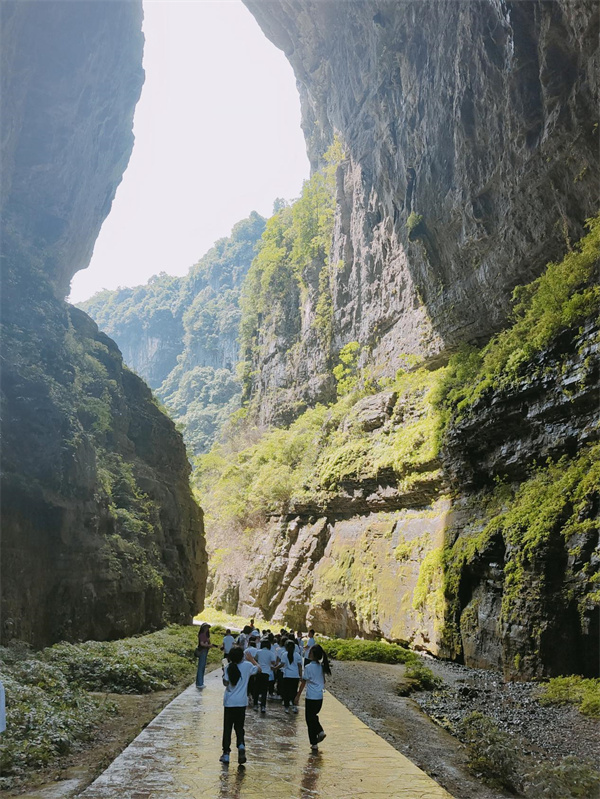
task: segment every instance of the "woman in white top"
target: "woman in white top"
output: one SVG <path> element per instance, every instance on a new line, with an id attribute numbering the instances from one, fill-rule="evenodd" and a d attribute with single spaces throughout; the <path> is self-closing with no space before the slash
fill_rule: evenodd
<path id="1" fill-rule="evenodd" d="M 245 734 L 244 726 L 247 701 L 247 689 L 250 676 L 260 671 L 260 667 L 244 658 L 244 651 L 239 647 L 232 647 L 229 654 L 230 662 L 226 668 L 223 680 L 225 686 L 224 701 L 224 719 L 222 745 L 223 751 L 220 761 L 225 764 L 229 764 L 232 727 L 235 728 L 238 753 L 238 764 L 246 763 Z"/>
<path id="2" fill-rule="evenodd" d="M 294 713 L 298 712 L 294 699 L 297 693 L 299 681 L 302 676 L 302 663 L 303 659 L 297 648 L 294 640 L 288 640 L 286 644 L 286 653 L 281 657 L 282 667 L 281 693 L 284 703 L 284 711 L 289 714 L 290 704 Z"/>
<path id="3" fill-rule="evenodd" d="M 307 686 L 305 705 L 305 715 L 312 752 L 318 752 L 318 743 L 324 739 L 326 735 L 319 721 L 318 714 L 322 708 L 325 676 L 331 674 L 328 657 L 320 645 L 314 645 L 310 651 L 308 664 L 305 668 L 303 677 L 295 699 L 295 704 L 297 705 L 305 685 Z"/>
<path id="4" fill-rule="evenodd" d="M 266 699 L 270 681 L 273 677 L 273 668 L 277 666 L 279 660 L 276 654 L 271 648 L 271 642 L 267 639 L 263 639 L 261 643 L 261 647 L 257 653 L 256 660 L 261 668 L 261 673 L 257 675 L 255 679 L 254 696 L 254 709 L 258 708 L 259 700 L 261 713 L 266 713 Z"/>

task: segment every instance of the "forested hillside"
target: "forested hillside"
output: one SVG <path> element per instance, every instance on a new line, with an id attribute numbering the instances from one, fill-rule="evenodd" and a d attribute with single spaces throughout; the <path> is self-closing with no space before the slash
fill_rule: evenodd
<path id="1" fill-rule="evenodd" d="M 266 221 L 254 211 L 249 217 L 235 225 L 230 236 L 219 240 L 184 277 L 173 277 L 163 273 L 152 278 L 146 285 L 101 292 L 80 305 L 118 344 L 129 367 L 144 378 L 167 407 L 171 415 L 182 428 L 189 454 L 207 451 L 224 421 L 240 406 L 241 388 L 236 371 L 239 354 L 238 331 L 240 319 L 240 292 Z"/>

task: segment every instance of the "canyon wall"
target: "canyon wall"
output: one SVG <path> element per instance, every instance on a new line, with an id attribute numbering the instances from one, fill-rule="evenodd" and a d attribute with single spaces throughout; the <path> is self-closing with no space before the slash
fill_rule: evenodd
<path id="1" fill-rule="evenodd" d="M 543 2 L 492 0 L 474 3 L 408 2 L 385 0 L 322 3 L 315 0 L 244 0 L 266 34 L 288 57 L 298 81 L 309 158 L 316 169 L 337 132 L 346 148 L 346 159 L 338 171 L 338 204 L 330 281 L 333 308 L 333 352 L 352 340 L 369 349 L 369 361 L 385 374 L 393 375 L 407 353 L 435 359 L 466 341 L 484 341 L 506 322 L 513 287 L 536 278 L 548 261 L 559 257 L 582 235 L 584 221 L 598 210 L 598 7 L 594 2 Z M 302 332 L 289 335 L 265 366 L 277 376 L 278 386 L 302 398 L 308 382 L 284 367 L 291 344 L 299 342 L 300 360 L 310 360 L 316 373 L 327 372 L 327 354 L 305 327 L 316 308 L 304 307 Z"/>
<path id="2" fill-rule="evenodd" d="M 132 119 L 144 78 L 141 64 L 143 47 L 141 2 L 2 3 L 2 258 L 2 612 L 0 633 L 4 642 L 18 637 L 38 647 L 61 639 L 121 637 L 186 619 L 202 607 L 206 572 L 202 516 L 189 488 L 190 469 L 181 437 L 170 420 L 158 408 L 147 386 L 124 366 L 118 348 L 87 315 L 63 302 L 73 273 L 88 265 L 96 236 L 109 210 L 133 146 Z"/>
<path id="3" fill-rule="evenodd" d="M 294 0 L 244 0 L 269 38 L 284 51 L 295 71 L 303 110 L 303 125 L 313 169 L 324 168 L 330 145 L 341 142 L 332 243 L 328 259 L 317 264 L 308 254 L 296 287 L 280 298 L 270 324 L 255 329 L 257 344 L 247 352 L 246 375 L 250 416 L 266 429 L 273 424 L 290 433 L 265 433 L 263 449 L 249 438 L 234 462 L 242 477 L 222 471 L 206 501 L 211 515 L 209 592 L 216 606 L 299 625 L 310 624 L 331 635 L 385 636 L 474 666 L 499 669 L 512 678 L 574 672 L 597 674 L 600 549 L 596 397 L 598 388 L 598 230 L 586 240 L 584 277 L 560 294 L 569 281 L 573 248 L 598 210 L 598 8 L 590 2 L 317 2 Z M 233 535 L 223 519 L 228 484 L 255 502 Z M 341 410 L 340 380 L 352 367 L 366 397 Z M 319 401 L 329 407 L 303 455 L 293 451 L 303 423 L 309 427 Z M 465 400 L 453 399 L 448 374 L 468 374 L 479 357 L 489 370 L 464 381 Z M 520 310 L 529 327 L 511 318 L 513 288 L 528 284 Z M 274 472 L 254 479 L 243 465 L 271 458 Z M 528 300 L 558 315 L 545 339 L 539 335 L 549 317 L 537 318 Z M 327 342 L 317 321 L 326 294 L 331 312 Z M 266 480 L 283 498 L 279 506 L 259 499 Z M 509 333 L 490 350 L 480 348 L 504 328 Z M 546 264 L 567 257 L 558 276 Z M 440 384 L 429 396 L 428 379 Z M 570 313 L 581 298 L 581 313 Z M 498 354 L 510 339 L 506 357 Z"/>

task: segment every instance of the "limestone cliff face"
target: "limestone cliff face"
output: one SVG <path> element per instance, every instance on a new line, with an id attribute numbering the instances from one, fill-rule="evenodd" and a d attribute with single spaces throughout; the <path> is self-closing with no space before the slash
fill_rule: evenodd
<path id="1" fill-rule="evenodd" d="M 594 589 L 599 565 L 598 487 L 594 477 L 577 505 L 574 487 L 598 466 L 597 454 L 586 463 L 588 449 L 600 440 L 596 402 L 600 377 L 597 323 L 591 323 L 577 334 L 565 334 L 539 355 L 526 376 L 503 390 L 490 390 L 459 424 L 452 425 L 439 458 L 422 465 L 406 487 L 396 474 L 380 471 L 374 479 L 342 479 L 334 492 L 315 492 L 312 499 L 292 503 L 286 515 L 276 516 L 237 543 L 224 533 L 218 543 L 228 551 L 209 579 L 208 589 L 216 606 L 250 615 L 257 612 L 295 627 L 308 624 L 332 636 L 385 637 L 481 668 L 493 668 L 517 678 L 575 672 L 596 675 L 600 603 Z M 353 422 L 361 425 L 366 449 L 379 447 L 382 433 L 389 438 L 403 425 L 408 408 L 397 395 L 383 392 L 357 402 Z M 513 494 L 490 499 L 489 487 L 500 478 L 515 488 Z M 557 482 L 579 456 L 582 466 L 569 486 Z M 547 511 L 554 492 L 564 504 L 557 514 Z M 537 518 L 539 540 L 532 543 L 528 529 L 537 525 L 527 512 Z M 545 459 L 562 457 L 557 466 L 545 472 Z M 534 507 L 522 509 L 529 493 Z M 570 537 L 566 531 L 576 523 L 578 531 Z"/>
<path id="2" fill-rule="evenodd" d="M 2 201 L 4 254 L 21 251 L 35 256 L 43 253 L 44 273 L 61 299 L 67 294 L 72 274 L 88 265 L 97 234 L 107 214 L 130 157 L 133 142 L 132 125 L 133 113 L 144 79 L 141 60 L 143 46 L 141 2 L 112 3 L 96 0 L 84 3 L 59 2 L 30 4 L 9 0 L 2 6 L 2 126 L 3 172 Z"/>
<path id="3" fill-rule="evenodd" d="M 6 3 L 2 5 L 2 51 L 3 241 L 2 296 L 3 354 L 2 393 L 2 641 L 18 637 L 40 646 L 62 639 L 120 637 L 188 618 L 202 606 L 206 567 L 201 511 L 193 500 L 189 485 L 189 467 L 182 441 L 169 419 L 161 413 L 144 383 L 124 367 L 118 347 L 85 314 L 62 301 L 74 271 L 87 265 L 96 236 L 108 211 L 133 147 L 132 118 L 143 80 L 142 65 L 141 3 L 90 2 Z"/>
<path id="4" fill-rule="evenodd" d="M 339 265 L 332 276 L 334 351 L 353 339 L 370 348 L 370 361 L 393 375 L 406 352 L 433 357 L 467 340 L 485 339 L 505 323 L 513 287 L 536 278 L 547 261 L 559 256 L 582 235 L 584 220 L 596 212 L 598 177 L 598 10 L 595 2 L 542 2 L 491 0 L 477 3 L 403 2 L 384 0 L 321 3 L 316 0 L 244 0 L 269 38 L 285 52 L 296 73 L 303 110 L 303 127 L 312 164 L 316 166 L 338 131 L 349 155 L 339 174 L 338 214 L 331 262 Z M 323 354 L 303 341 L 302 352 L 322 372 Z M 303 394 L 290 369 L 287 383 Z"/>
<path id="5" fill-rule="evenodd" d="M 332 398 L 331 368 L 343 344 L 361 344 L 359 366 L 368 367 L 375 378 L 392 375 L 418 355 L 435 371 L 461 343 L 486 341 L 507 323 L 513 288 L 539 277 L 547 262 L 561 257 L 583 233 L 585 219 L 597 213 L 598 159 L 598 9 L 595 3 L 485 1 L 476 3 L 244 0 L 269 38 L 285 52 L 297 75 L 309 156 L 315 169 L 338 133 L 347 151 L 337 174 L 337 207 L 328 281 L 332 307 L 331 348 L 323 347 L 314 326 L 320 276 L 303 273 L 306 291 L 281 298 L 281 328 L 263 331 L 251 389 L 261 422 L 288 423 L 294 411 Z M 214 601 L 225 607 L 301 625 L 305 620 L 327 633 L 387 637 L 518 678 L 573 671 L 597 675 L 599 534 L 597 486 L 587 478 L 597 467 L 598 430 L 594 397 L 598 384 L 597 328 L 589 317 L 582 328 L 570 328 L 537 354 L 517 380 L 488 390 L 472 408 L 449 425 L 438 457 L 415 468 L 406 482 L 392 469 L 341 479 L 333 492 L 322 485 L 255 530 L 253 546 L 245 536 L 243 548 L 220 536 L 214 546 L 232 549 L 214 568 L 208 583 Z M 350 423 L 362 431 L 356 460 L 365 459 L 404 428 L 406 411 L 396 395 L 384 392 L 365 400 Z M 506 496 L 491 489 L 497 479 L 506 481 Z"/>

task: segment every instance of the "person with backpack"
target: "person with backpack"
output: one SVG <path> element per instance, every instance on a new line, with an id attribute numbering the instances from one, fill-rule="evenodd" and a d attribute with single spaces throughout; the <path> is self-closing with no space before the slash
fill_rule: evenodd
<path id="1" fill-rule="evenodd" d="M 248 645 L 249 639 L 252 629 L 249 625 L 246 625 L 238 636 L 235 642 L 236 646 L 245 649 Z"/>
<path id="2" fill-rule="evenodd" d="M 318 743 L 325 739 L 326 735 L 320 723 L 318 715 L 322 707 L 325 681 L 325 675 L 331 675 L 329 662 L 326 654 L 320 645 L 315 645 L 310 649 L 309 661 L 304 670 L 304 674 L 293 704 L 298 705 L 303 690 L 306 685 L 305 716 L 312 753 L 318 752 Z"/>
<path id="3" fill-rule="evenodd" d="M 243 649 L 236 646 L 231 649 L 229 655 L 230 661 L 225 670 L 223 681 L 225 688 L 223 704 L 224 708 L 224 715 L 222 745 L 223 753 L 220 758 L 221 763 L 228 765 L 230 761 L 230 756 L 232 729 L 235 729 L 238 754 L 238 764 L 242 765 L 246 762 L 245 731 L 245 716 L 247 701 L 248 682 L 251 676 L 260 673 L 260 668 L 252 658 L 246 660 Z"/>

